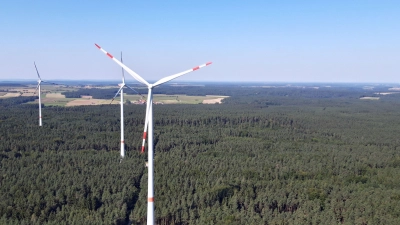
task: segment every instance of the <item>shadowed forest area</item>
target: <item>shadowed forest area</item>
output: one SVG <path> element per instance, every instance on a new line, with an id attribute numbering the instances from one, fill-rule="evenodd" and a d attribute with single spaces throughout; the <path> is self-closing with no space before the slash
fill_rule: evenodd
<path id="1" fill-rule="evenodd" d="M 400 224 L 400 94 L 383 95 L 379 100 L 359 100 L 365 96 L 378 96 L 376 92 L 388 90 L 382 86 L 369 91 L 359 87 L 300 88 L 296 87 L 274 88 L 207 85 L 203 87 L 165 87 L 157 89 L 154 93 L 200 95 L 212 94 L 229 96 L 222 104 L 208 105 L 154 105 L 155 167 L 155 211 L 157 224 L 225 224 L 229 225 L 242 224 Z M 145 224 L 147 205 L 147 170 L 145 166 L 147 155 L 140 152 L 145 113 L 145 105 L 124 105 L 126 158 L 119 164 L 120 132 L 120 110 L 118 105 L 63 107 L 42 107 L 43 127 L 38 127 L 38 105 L 28 103 L 36 97 L 17 97 L 0 100 L 0 224 Z"/>

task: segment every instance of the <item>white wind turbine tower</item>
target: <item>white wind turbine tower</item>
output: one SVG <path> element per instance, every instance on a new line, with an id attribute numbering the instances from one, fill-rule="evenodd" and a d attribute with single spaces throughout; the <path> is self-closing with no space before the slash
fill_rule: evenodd
<path id="1" fill-rule="evenodd" d="M 127 87 L 135 92 L 140 95 L 137 91 L 130 87 L 131 86 L 126 85 L 125 80 L 124 74 L 124 70 L 122 67 L 122 82 L 123 83 L 119 84 L 120 88 L 113 98 L 110 104 L 112 103 L 112 102 L 118 94 L 120 94 L 120 98 L 121 118 L 121 148 L 120 152 L 121 160 L 125 157 L 125 151 L 124 134 L 124 126 L 123 107 L 123 103 L 124 105 L 123 96 L 123 88 L 126 87 Z M 121 54 L 121 62 L 123 61 L 122 58 L 122 51 Z"/>
<path id="2" fill-rule="evenodd" d="M 149 135 L 148 144 L 148 197 L 147 220 L 147 225 L 155 225 L 154 204 L 154 192 L 153 177 L 154 173 L 153 162 L 153 109 L 153 99 L 152 92 L 153 88 L 188 73 L 194 71 L 211 64 L 210 62 L 176 74 L 162 78 L 153 84 L 149 83 L 114 57 L 99 46 L 100 45 L 95 44 L 99 49 L 113 60 L 124 69 L 139 82 L 146 85 L 148 88 L 148 96 L 146 110 L 145 126 L 143 138 L 146 139 L 146 124 L 149 130 L 148 135 Z"/>
<path id="3" fill-rule="evenodd" d="M 38 84 L 33 95 L 35 95 L 36 91 L 38 91 L 39 103 L 39 126 L 42 126 L 42 122 L 41 107 L 41 85 L 42 81 L 44 83 L 48 83 L 57 85 L 58 84 L 48 82 L 46 81 L 41 80 L 41 77 L 40 76 L 36 65 L 34 61 L 35 68 L 37 73 L 38 79 L 39 77 Z"/>

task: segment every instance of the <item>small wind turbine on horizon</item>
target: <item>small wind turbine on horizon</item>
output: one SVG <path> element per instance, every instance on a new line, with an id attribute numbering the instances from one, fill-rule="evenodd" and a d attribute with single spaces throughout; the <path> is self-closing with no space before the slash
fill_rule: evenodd
<path id="1" fill-rule="evenodd" d="M 124 70 L 122 67 L 122 83 L 118 85 L 121 87 L 119 89 L 115 95 L 110 103 L 110 105 L 119 93 L 120 95 L 120 100 L 121 122 L 121 147 L 120 151 L 121 161 L 125 156 L 125 152 L 124 133 L 124 122 L 123 103 L 124 105 L 123 96 L 123 88 L 126 87 L 132 90 L 141 96 L 138 92 L 129 86 L 125 83 Z M 121 54 L 121 62 L 123 62 L 122 57 L 122 51 Z"/>
<path id="2" fill-rule="evenodd" d="M 147 135 L 146 131 L 149 130 L 148 135 L 149 135 L 148 142 L 148 197 L 147 220 L 147 225 L 155 225 L 154 204 L 154 190 L 153 177 L 154 173 L 153 160 L 154 153 L 153 144 L 153 98 L 152 94 L 153 92 L 153 88 L 183 75 L 197 70 L 203 67 L 210 65 L 212 62 L 207 63 L 179 73 L 169 76 L 163 78 L 152 84 L 149 83 L 137 74 L 99 46 L 100 45 L 95 44 L 95 46 L 114 61 L 124 69 L 134 78 L 141 83 L 146 85 L 148 88 L 148 92 L 146 108 L 145 125 L 143 139 L 145 140 Z M 142 153 L 144 150 L 144 146 L 142 146 Z"/>
<path id="3" fill-rule="evenodd" d="M 41 83 L 44 82 L 42 83 L 47 83 L 57 85 L 57 84 L 41 80 L 41 77 L 40 76 L 36 65 L 34 61 L 34 65 L 37 73 L 38 79 L 38 84 L 35 90 L 33 95 L 35 95 L 36 91 L 38 91 L 39 103 L 39 126 L 42 126 L 42 122 L 41 105 Z"/>

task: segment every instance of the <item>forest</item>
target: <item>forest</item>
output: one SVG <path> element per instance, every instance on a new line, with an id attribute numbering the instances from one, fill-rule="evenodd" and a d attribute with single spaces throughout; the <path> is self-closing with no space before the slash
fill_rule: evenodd
<path id="1" fill-rule="evenodd" d="M 290 87 L 272 88 L 220 84 L 191 87 L 160 87 L 154 93 L 200 95 L 212 94 L 229 96 L 222 104 L 154 105 L 155 170 L 155 212 L 157 224 L 163 225 L 216 224 L 263 224 L 267 225 L 298 224 L 400 224 L 400 131 L 400 94 L 379 95 L 380 100 L 360 100 L 365 96 L 378 96 L 377 91 L 387 91 L 386 85 L 367 90 L 359 86 L 343 85 L 315 88 Z M 0 224 L 100 224 L 133 225 L 146 224 L 147 196 L 147 169 L 145 165 L 147 154 L 140 153 L 146 106 L 124 105 L 126 157 L 119 163 L 120 130 L 120 109 L 118 105 L 62 107 L 42 105 L 43 127 L 38 126 L 38 104 L 29 104 L 37 97 L 14 97 L 0 100 Z M 110 91 L 105 91 L 106 96 L 114 96 Z"/>

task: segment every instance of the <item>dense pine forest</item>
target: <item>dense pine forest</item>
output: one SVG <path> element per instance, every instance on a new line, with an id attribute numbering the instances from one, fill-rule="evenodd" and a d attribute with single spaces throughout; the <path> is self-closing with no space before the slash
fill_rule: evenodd
<path id="1" fill-rule="evenodd" d="M 157 224 L 258 224 L 369 224 L 400 224 L 400 101 L 400 94 L 379 95 L 380 100 L 360 100 L 365 96 L 378 96 L 376 92 L 388 90 L 385 86 L 369 90 L 358 87 L 344 86 L 317 88 L 286 87 L 277 88 L 207 85 L 203 87 L 165 87 L 156 89 L 155 93 L 201 95 L 211 94 L 231 96 L 221 104 L 209 105 L 154 105 L 155 143 L 155 211 Z M 145 166 L 147 154 L 140 154 L 145 110 L 144 105 L 125 105 L 125 138 L 127 157 L 119 163 L 120 127 L 120 110 L 118 105 L 63 107 L 42 106 L 43 127 L 38 127 L 38 105 L 30 104 L 36 97 L 17 97 L 0 100 L 0 224 L 145 224 L 147 205 L 147 170 Z M 111 91 L 105 91 L 105 96 L 113 96 Z"/>

